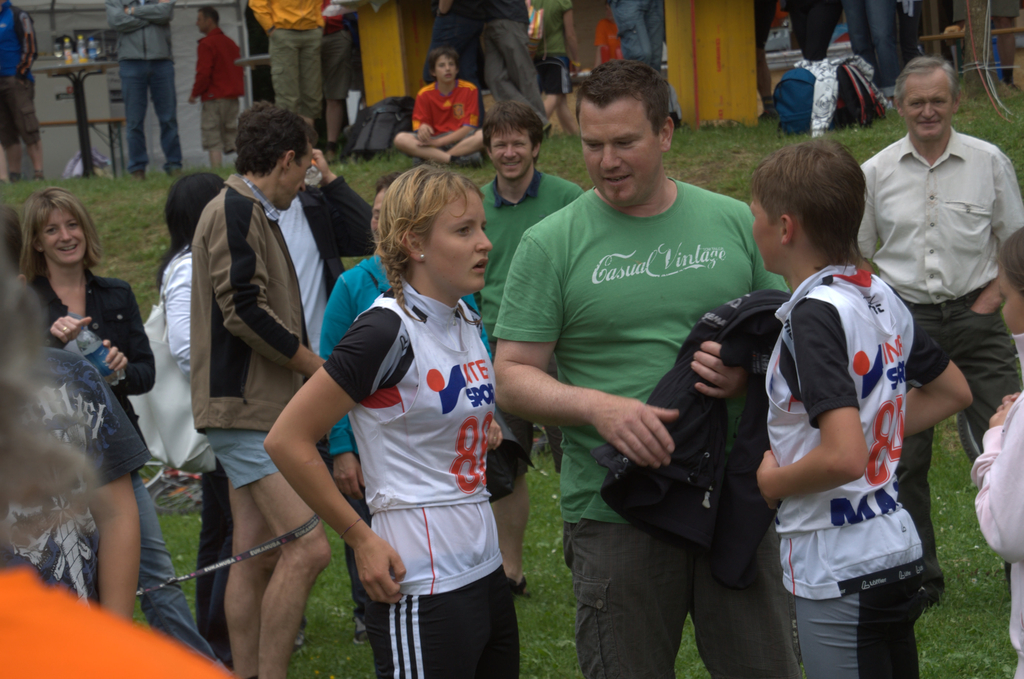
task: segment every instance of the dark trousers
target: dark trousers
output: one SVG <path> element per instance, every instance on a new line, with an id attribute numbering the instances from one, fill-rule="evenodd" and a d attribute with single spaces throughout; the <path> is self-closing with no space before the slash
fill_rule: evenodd
<path id="1" fill-rule="evenodd" d="M 480 57 L 480 41 L 484 26 L 484 22 L 449 13 L 435 18 L 428 54 L 434 48 L 447 45 L 452 47 L 459 53 L 459 69 L 458 78 L 469 81 L 480 88 L 480 81 L 478 75 L 478 61 Z M 433 82 L 434 78 L 430 74 L 430 65 L 425 61 L 423 69 L 423 82 Z M 484 110 L 482 98 L 482 91 L 478 88 L 478 108 L 481 126 L 483 120 Z"/>
<path id="2" fill-rule="evenodd" d="M 934 339 L 963 373 L 968 382 L 974 399 L 972 404 L 964 413 L 978 452 L 990 418 L 1001 403 L 1002 396 L 1021 390 L 1016 367 L 1016 352 L 1000 313 L 976 314 L 969 309 L 977 298 L 979 290 L 962 298 L 937 305 L 908 305 L 918 325 Z M 897 471 L 899 487 L 898 499 L 912 516 L 922 541 L 924 560 L 923 586 L 932 602 L 938 601 L 944 590 L 944 580 L 937 556 L 935 536 L 931 518 L 931 502 L 928 476 L 932 455 L 934 428 L 905 439 Z M 972 462 L 978 456 L 976 451 L 965 451 Z"/>
<path id="3" fill-rule="evenodd" d="M 200 537 L 197 561 L 197 569 L 232 556 L 232 517 L 229 500 L 228 479 L 223 468 L 218 461 L 215 471 L 202 474 L 202 490 L 203 496 Z M 199 577 L 196 581 L 196 618 L 198 631 L 208 642 L 217 658 L 227 666 L 232 667 L 232 657 L 224 607 L 224 597 L 230 568 L 223 568 L 212 573 Z"/>
<path id="4" fill-rule="evenodd" d="M 897 3 L 897 10 L 898 36 L 900 52 L 904 67 L 912 59 L 922 54 L 919 45 L 918 34 L 923 4 L 923 0 L 915 0 L 913 7 L 913 16 L 908 16 L 904 11 L 901 3 Z"/>
<path id="5" fill-rule="evenodd" d="M 818 61 L 826 58 L 829 44 L 843 9 L 839 2 L 823 2 L 819 0 L 799 0 L 788 5 L 794 32 L 805 60 Z"/>

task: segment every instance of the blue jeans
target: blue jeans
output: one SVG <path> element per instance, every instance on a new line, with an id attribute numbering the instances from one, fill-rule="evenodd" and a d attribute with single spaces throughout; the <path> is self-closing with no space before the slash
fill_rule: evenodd
<path id="1" fill-rule="evenodd" d="M 160 142 L 165 158 L 164 171 L 182 168 L 182 158 L 176 118 L 176 99 L 173 62 L 169 60 L 132 60 L 126 59 L 119 62 L 119 68 L 125 109 L 129 156 L 128 172 L 145 170 L 149 161 L 145 137 L 145 121 L 148 102 L 147 91 L 152 99 L 160 128 Z"/>
<path id="2" fill-rule="evenodd" d="M 874 67 L 875 71 L 873 80 L 885 96 L 893 96 L 895 82 L 900 70 L 896 36 L 896 3 L 888 0 L 841 0 L 846 17 L 853 52 Z"/>
<path id="3" fill-rule="evenodd" d="M 624 59 L 645 62 L 660 73 L 662 64 L 663 46 L 665 39 L 665 24 L 662 0 L 611 0 L 610 4 L 618 30 Z"/>
<path id="4" fill-rule="evenodd" d="M 199 633 L 181 588 L 176 584 L 142 596 L 142 609 L 151 628 L 158 630 L 191 647 L 209 658 L 214 659 L 214 654 L 208 643 Z M 140 588 L 152 587 L 163 583 L 175 575 L 171 557 L 165 545 L 153 501 L 138 472 L 132 472 L 131 476 L 136 500 L 139 508 L 141 541 L 140 568 L 138 584 Z"/>

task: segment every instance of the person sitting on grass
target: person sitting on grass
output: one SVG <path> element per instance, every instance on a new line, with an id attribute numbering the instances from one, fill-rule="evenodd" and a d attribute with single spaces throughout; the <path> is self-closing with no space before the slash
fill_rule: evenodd
<path id="1" fill-rule="evenodd" d="M 403 153 L 416 159 L 433 161 L 439 163 L 478 166 L 482 164 L 481 151 L 483 147 L 482 134 L 479 128 L 479 110 L 477 88 L 470 82 L 457 79 L 459 54 L 448 45 L 432 49 L 428 56 L 428 63 L 435 82 L 424 87 L 417 93 L 413 115 L 413 132 L 401 132 L 394 138 L 394 147 Z"/>
<path id="2" fill-rule="evenodd" d="M 752 176 L 753 236 L 768 271 L 782 275 L 794 293 L 776 313 L 784 326 L 768 364 L 766 388 L 769 399 L 768 431 L 771 444 L 756 475 L 761 493 L 773 508 L 784 498 L 776 518 L 785 588 L 793 593 L 804 669 L 808 678 L 919 677 L 914 624 L 923 607 L 921 541 L 910 514 L 898 503 L 896 469 L 904 437 L 925 429 L 970 405 L 971 392 L 960 370 L 918 324 L 896 293 L 869 270 L 858 268 L 857 232 L 864 209 L 865 178 L 848 150 L 833 141 L 817 140 L 779 149 L 760 164 Z"/>

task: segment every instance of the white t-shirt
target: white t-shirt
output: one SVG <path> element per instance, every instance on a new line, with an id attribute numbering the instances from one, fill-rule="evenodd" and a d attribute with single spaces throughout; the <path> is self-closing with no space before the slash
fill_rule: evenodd
<path id="1" fill-rule="evenodd" d="M 324 265 L 299 199 L 297 195 L 287 210 L 281 212 L 278 224 L 286 243 L 297 275 L 310 349 L 318 356 L 322 322 L 328 299 L 328 295 L 324 279 Z"/>
<path id="2" fill-rule="evenodd" d="M 822 413 L 844 407 L 857 407 L 870 455 L 864 476 L 831 490 L 783 499 L 776 518 L 785 586 L 797 596 L 812 599 L 836 598 L 847 592 L 849 580 L 907 564 L 921 557 L 920 540 L 911 517 L 898 503 L 895 471 L 902 447 L 907 388 L 927 384 L 946 368 L 949 359 L 932 339 L 917 328 L 909 311 L 885 282 L 854 267 L 830 266 L 804 281 L 776 314 L 784 326 L 772 355 L 766 387 L 769 398 L 768 430 L 772 448 L 781 467 L 796 463 L 822 442 L 816 419 Z"/>
<path id="3" fill-rule="evenodd" d="M 496 526 L 487 498 L 486 473 L 487 432 L 494 416 L 494 371 L 476 325 L 465 319 L 480 320 L 461 300 L 455 309 L 419 294 L 406 283 L 404 287 L 406 306 L 418 320 L 409 317 L 391 297 L 382 296 L 354 322 L 326 362 L 325 370 L 358 404 L 349 414 L 365 478 L 367 503 L 373 515 L 372 529 L 397 550 L 408 572 L 400 587 L 403 594 L 435 594 L 451 591 L 489 575 L 501 565 Z"/>
<path id="4" fill-rule="evenodd" d="M 179 368 L 185 376 L 190 376 L 190 324 L 191 314 L 192 254 L 190 251 L 179 255 L 170 261 L 164 274 L 163 294 L 165 298 L 165 315 L 167 327 L 169 349 Z"/>

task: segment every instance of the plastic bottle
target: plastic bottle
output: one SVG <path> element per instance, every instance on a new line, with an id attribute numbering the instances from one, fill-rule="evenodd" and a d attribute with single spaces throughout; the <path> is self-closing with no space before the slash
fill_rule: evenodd
<path id="1" fill-rule="evenodd" d="M 96 334 L 86 327 L 82 327 L 76 339 L 77 346 L 81 354 L 92 363 L 104 378 L 113 372 L 106 363 L 106 359 L 110 350 L 103 345 L 102 341 Z"/>
<path id="2" fill-rule="evenodd" d="M 87 42 L 87 53 L 89 62 L 94 62 L 97 60 L 98 52 L 98 45 L 96 39 L 90 35 Z"/>
<path id="3" fill-rule="evenodd" d="M 63 46 L 62 41 L 58 39 L 54 43 L 54 47 L 53 56 L 56 58 L 62 58 Z"/>
<path id="4" fill-rule="evenodd" d="M 80 33 L 77 37 L 77 61 L 80 63 L 87 63 L 88 59 L 86 43 L 82 35 Z"/>
<path id="5" fill-rule="evenodd" d="M 69 64 L 75 63 L 73 57 L 74 53 L 70 38 L 65 36 L 63 46 L 64 63 Z"/>

